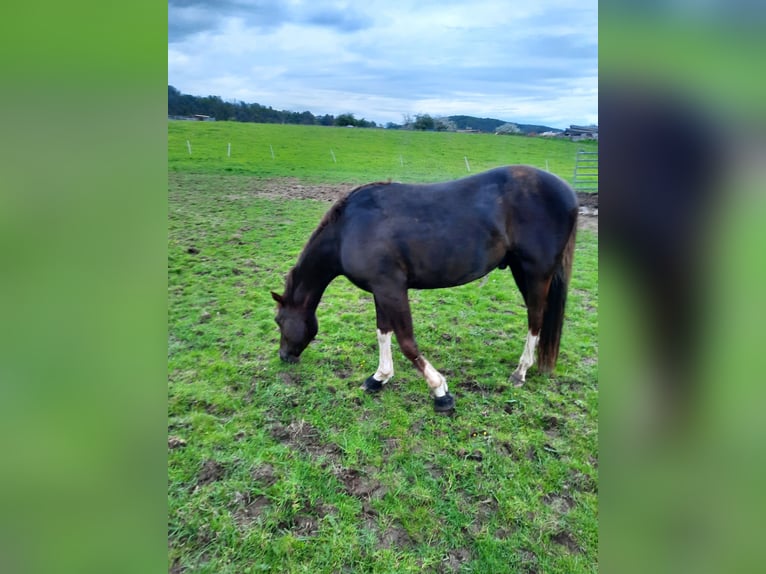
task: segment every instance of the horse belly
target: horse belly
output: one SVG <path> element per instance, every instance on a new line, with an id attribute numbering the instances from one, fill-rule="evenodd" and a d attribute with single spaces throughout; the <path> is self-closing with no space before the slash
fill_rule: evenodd
<path id="1" fill-rule="evenodd" d="M 407 287 L 423 289 L 449 287 L 465 284 L 484 276 L 502 262 L 509 248 L 507 236 L 491 218 L 452 219 L 451 225 L 444 225 L 445 217 L 380 219 L 370 217 L 357 219 L 346 227 L 340 250 L 344 274 L 352 283 L 369 292 L 381 281 L 392 279 L 406 282 Z"/>
<path id="2" fill-rule="evenodd" d="M 482 277 L 498 266 L 505 256 L 506 248 L 502 243 L 496 242 L 487 248 L 486 242 L 464 241 L 457 238 L 453 241 L 441 243 L 419 251 L 417 255 L 411 256 L 408 267 L 408 286 L 421 289 L 450 287 L 468 283 Z"/>

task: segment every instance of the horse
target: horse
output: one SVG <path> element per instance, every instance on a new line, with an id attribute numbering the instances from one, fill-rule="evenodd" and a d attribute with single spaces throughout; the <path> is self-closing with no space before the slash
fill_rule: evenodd
<path id="1" fill-rule="evenodd" d="M 509 268 L 527 307 L 527 338 L 517 367 L 510 376 L 514 386 L 522 386 L 537 354 L 538 371 L 545 373 L 552 371 L 557 360 L 577 230 L 578 200 L 570 185 L 555 175 L 528 165 L 509 165 L 451 181 L 429 184 L 378 182 L 359 186 L 334 203 L 310 236 L 295 266 L 287 273 L 283 295 L 270 292 L 277 305 L 276 321 L 281 332 L 279 355 L 284 362 L 294 363 L 318 332 L 316 309 L 328 284 L 341 274 L 359 288 L 373 295 L 376 313 L 379 368 L 360 387 L 371 394 L 382 390 L 394 374 L 391 341 L 393 333 L 402 352 L 426 380 L 436 413 L 453 411 L 455 403 L 444 376 L 421 354 L 415 340 L 407 290 L 455 287 L 481 278 L 496 268 Z"/>

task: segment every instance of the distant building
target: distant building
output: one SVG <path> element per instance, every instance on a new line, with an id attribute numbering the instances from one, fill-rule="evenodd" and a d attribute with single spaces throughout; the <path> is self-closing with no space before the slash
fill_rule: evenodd
<path id="1" fill-rule="evenodd" d="M 216 121 L 216 118 L 206 115 L 200 114 L 196 114 L 191 116 L 168 115 L 168 119 L 171 120 L 194 121 Z"/>
<path id="2" fill-rule="evenodd" d="M 563 137 L 569 137 L 571 141 L 592 140 L 598 140 L 598 126 L 583 126 L 572 125 L 559 135 Z"/>

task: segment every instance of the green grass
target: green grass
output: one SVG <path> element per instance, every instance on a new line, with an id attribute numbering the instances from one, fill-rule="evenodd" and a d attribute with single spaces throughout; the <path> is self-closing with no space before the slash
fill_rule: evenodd
<path id="1" fill-rule="evenodd" d="M 378 366 L 373 299 L 341 277 L 330 285 L 317 312 L 321 332 L 296 365 L 282 365 L 277 356 L 278 336 L 270 290 L 282 291 L 285 276 L 328 205 L 312 200 L 264 199 L 256 193 L 261 179 L 239 176 L 217 177 L 171 172 L 169 176 L 169 349 L 168 434 L 186 442 L 168 451 L 168 559 L 175 572 L 381 572 L 592 572 L 597 569 L 598 415 L 597 364 L 598 263 L 596 234 L 584 230 L 579 235 L 561 353 L 555 375 L 544 377 L 531 368 L 526 386 L 516 390 L 507 380 L 523 349 L 526 330 L 525 309 L 509 272 L 496 270 L 482 288 L 476 283 L 452 289 L 411 292 L 415 330 L 421 350 L 447 378 L 458 405 L 454 417 L 435 415 L 425 382 L 396 348 L 393 355 L 397 374 L 381 394 L 369 397 L 357 388 Z M 359 183 L 377 178 L 368 172 L 358 177 Z M 308 179 L 323 180 L 325 172 Z"/>
<path id="2" fill-rule="evenodd" d="M 379 180 L 416 181 L 420 182 L 451 179 L 467 175 L 465 157 L 473 173 L 502 165 L 522 163 L 548 169 L 571 182 L 573 174 L 576 149 L 595 149 L 595 142 L 572 142 L 568 140 L 484 134 L 445 133 L 374 129 L 362 129 L 227 122 L 169 121 L 168 126 L 169 137 L 168 162 L 170 171 L 224 174 L 244 174 L 262 177 L 297 177 L 308 181 L 351 182 L 362 183 Z M 191 156 L 188 150 L 187 141 L 191 144 Z M 227 155 L 231 143 L 231 157 Z"/>

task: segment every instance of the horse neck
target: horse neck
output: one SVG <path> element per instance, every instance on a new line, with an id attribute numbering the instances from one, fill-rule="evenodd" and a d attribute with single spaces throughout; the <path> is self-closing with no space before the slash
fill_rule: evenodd
<path id="1" fill-rule="evenodd" d="M 318 305 L 326 288 L 332 280 L 340 274 L 339 267 L 339 259 L 336 246 L 331 233 L 322 232 L 312 238 L 304 249 L 296 265 L 291 272 L 291 292 L 286 294 L 295 303 L 305 305 L 308 310 L 314 311 Z"/>

